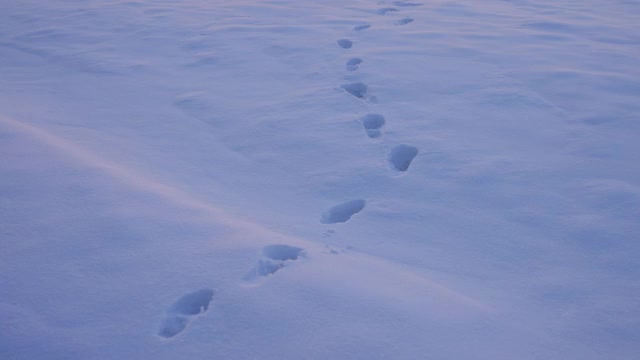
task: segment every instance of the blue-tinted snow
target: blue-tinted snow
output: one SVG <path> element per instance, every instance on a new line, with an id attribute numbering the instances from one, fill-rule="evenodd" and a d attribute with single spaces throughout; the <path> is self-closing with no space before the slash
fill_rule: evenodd
<path id="1" fill-rule="evenodd" d="M 362 359 L 633 359 L 640 342 L 640 168 L 636 165 L 640 147 L 639 2 L 618 0 L 298 1 L 43 1 L 0 1 L 0 359 Z"/>

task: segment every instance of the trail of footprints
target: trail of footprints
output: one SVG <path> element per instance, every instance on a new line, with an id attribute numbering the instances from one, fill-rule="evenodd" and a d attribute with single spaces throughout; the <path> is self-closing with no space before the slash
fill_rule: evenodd
<path id="1" fill-rule="evenodd" d="M 364 209 L 366 200 L 358 199 L 346 202 L 335 206 L 323 213 L 321 219 L 321 223 L 326 224 L 330 224 L 348 221 L 354 215 Z M 393 170 L 402 173 L 408 171 L 414 158 L 418 155 L 419 151 L 417 147 L 402 144 L 393 147 L 388 155 L 388 162 Z M 367 136 L 372 139 L 380 138 L 386 122 L 384 115 L 374 113 L 369 113 L 357 119 L 361 122 Z M 369 92 L 369 88 L 364 82 L 354 82 L 352 83 L 342 84 L 341 87 L 345 92 L 359 99 L 366 100 Z M 364 61 L 361 57 L 352 57 L 345 64 L 346 71 L 357 71 Z M 393 1 L 392 4 L 398 7 L 413 7 L 422 5 L 423 4 L 406 1 Z M 379 15 L 383 15 L 400 11 L 397 7 L 383 7 L 375 11 Z M 341 39 L 337 41 L 341 48 L 346 49 L 352 48 L 353 42 L 348 39 Z M 412 23 L 415 19 L 408 17 L 404 17 L 394 22 L 394 24 L 400 26 Z M 351 29 L 358 32 L 368 29 L 372 26 L 366 23 L 357 25 Z"/>
<path id="2" fill-rule="evenodd" d="M 170 339 L 185 331 L 190 324 L 209 309 L 215 293 L 213 289 L 207 288 L 203 288 L 193 292 L 185 294 L 172 304 L 167 310 L 157 335 L 165 339 Z M 247 282 L 255 282 L 272 275 L 283 268 L 291 265 L 296 261 L 306 256 L 306 252 L 303 248 L 282 244 L 274 244 L 263 247 L 260 257 L 255 267 L 250 270 L 245 276 L 243 280 Z"/>
<path id="3" fill-rule="evenodd" d="M 191 323 L 208 311 L 215 294 L 214 290 L 209 288 L 203 288 L 184 295 L 175 301 L 167 310 L 157 335 L 165 339 L 170 339 L 185 331 Z M 272 244 L 264 247 L 256 264 L 245 276 L 243 280 L 247 282 L 257 282 L 273 275 L 282 269 L 292 265 L 297 261 L 306 257 L 306 252 L 303 248 L 282 244 Z M 323 212 L 319 221 L 323 224 L 345 223 L 365 208 L 366 203 L 365 199 L 354 199 L 336 205 Z M 417 147 L 401 144 L 393 147 L 388 155 L 388 161 L 392 169 L 398 172 L 406 172 L 419 152 Z M 358 119 L 361 123 L 367 136 L 372 139 L 380 138 L 386 122 L 384 115 L 369 112 Z M 364 82 L 354 82 L 341 85 L 342 89 L 347 93 L 359 99 L 367 99 L 369 88 Z M 353 57 L 346 61 L 345 66 L 346 71 L 356 71 L 364 61 L 361 57 Z M 351 49 L 355 43 L 349 39 L 340 39 L 335 42 L 341 49 Z M 393 5 L 399 7 L 413 7 L 423 5 L 406 1 L 393 1 Z M 385 7 L 377 10 L 376 14 L 383 15 L 400 11 L 394 7 Z M 372 26 L 367 23 L 353 26 L 352 31 L 358 32 L 368 29 Z M 394 25 L 407 25 L 415 20 L 407 17 L 395 21 Z M 338 253 L 332 250 L 332 254 Z"/>

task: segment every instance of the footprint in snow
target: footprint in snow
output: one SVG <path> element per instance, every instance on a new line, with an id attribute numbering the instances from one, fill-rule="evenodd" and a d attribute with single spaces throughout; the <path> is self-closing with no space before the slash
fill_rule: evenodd
<path id="1" fill-rule="evenodd" d="M 329 229 L 323 233 L 322 236 L 324 238 L 328 238 L 336 234 L 336 231 L 332 229 Z"/>
<path id="2" fill-rule="evenodd" d="M 330 245 L 325 245 L 325 249 L 327 250 L 323 251 L 323 253 L 327 253 L 333 255 L 337 255 L 341 253 L 342 252 L 338 250 L 329 246 Z"/>
<path id="3" fill-rule="evenodd" d="M 391 7 L 386 7 L 377 10 L 376 13 L 380 15 L 384 15 L 389 12 L 393 12 L 398 11 L 398 9 Z"/>
<path id="4" fill-rule="evenodd" d="M 421 3 L 415 3 L 404 1 L 394 1 L 393 4 L 397 6 L 404 7 L 414 7 L 424 5 Z"/>
<path id="5" fill-rule="evenodd" d="M 344 84 L 340 87 L 350 94 L 360 99 L 364 99 L 368 92 L 368 86 L 365 84 L 361 82 L 358 82 L 354 83 Z"/>
<path id="6" fill-rule="evenodd" d="M 398 20 L 394 23 L 397 25 L 405 25 L 414 21 L 414 19 L 410 18 L 405 18 Z"/>
<path id="7" fill-rule="evenodd" d="M 403 172 L 407 171 L 413 160 L 417 155 L 419 151 L 416 147 L 405 145 L 399 145 L 394 147 L 391 151 L 389 155 L 389 161 L 393 168 L 396 170 Z"/>
<path id="8" fill-rule="evenodd" d="M 257 265 L 245 276 L 245 280 L 249 281 L 254 280 L 271 275 L 298 259 L 305 256 L 305 250 L 301 248 L 282 244 L 266 245 L 262 251 L 262 256 L 259 260 Z"/>
<path id="9" fill-rule="evenodd" d="M 356 199 L 335 206 L 331 208 L 322 214 L 321 223 L 326 224 L 331 224 L 345 222 L 351 219 L 353 215 L 363 210 L 365 206 L 365 200 L 360 199 Z"/>
<path id="10" fill-rule="evenodd" d="M 358 25 L 354 26 L 353 30 L 356 31 L 361 31 L 367 29 L 371 27 L 371 25 L 367 24 L 360 24 L 362 25 Z"/>
<path id="11" fill-rule="evenodd" d="M 352 47 L 353 46 L 353 42 L 351 40 L 345 39 L 341 39 L 337 41 L 337 43 L 340 47 L 344 49 L 348 49 Z"/>
<path id="12" fill-rule="evenodd" d="M 207 311 L 214 294 L 213 290 L 208 288 L 204 288 L 182 296 L 168 309 L 166 318 L 164 320 L 158 333 L 158 335 L 164 338 L 172 338 L 185 330 L 189 323 L 197 316 Z"/>
<path id="13" fill-rule="evenodd" d="M 359 66 L 363 61 L 361 58 L 351 58 L 346 62 L 345 66 L 348 71 L 353 71 L 357 70 Z"/>
<path id="14" fill-rule="evenodd" d="M 382 115 L 378 114 L 367 114 L 360 118 L 360 119 L 367 134 L 370 138 L 377 138 L 381 136 L 381 129 L 385 123 L 385 119 Z"/>

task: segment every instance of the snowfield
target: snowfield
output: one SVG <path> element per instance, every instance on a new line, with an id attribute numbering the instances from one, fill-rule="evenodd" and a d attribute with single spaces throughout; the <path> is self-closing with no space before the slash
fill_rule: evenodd
<path id="1" fill-rule="evenodd" d="M 638 360 L 640 336 L 640 2 L 633 0 L 319 0 L 131 0 L 0 0 L 0 359 L 580 359 Z"/>

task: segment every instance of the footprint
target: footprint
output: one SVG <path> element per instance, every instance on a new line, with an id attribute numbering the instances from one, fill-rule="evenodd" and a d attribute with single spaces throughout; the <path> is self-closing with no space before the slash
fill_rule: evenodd
<path id="1" fill-rule="evenodd" d="M 387 8 L 382 8 L 377 10 L 376 13 L 380 15 L 384 15 L 389 12 L 393 12 L 398 11 L 398 9 L 390 7 L 385 7 Z"/>
<path id="2" fill-rule="evenodd" d="M 213 290 L 208 288 L 204 288 L 182 296 L 170 307 L 158 333 L 159 336 L 166 338 L 171 338 L 184 331 L 190 322 L 198 315 L 207 311 L 214 294 Z"/>
<path id="3" fill-rule="evenodd" d="M 323 253 L 327 253 L 333 255 L 337 255 L 341 253 L 342 252 L 338 250 L 329 246 L 330 245 L 325 245 L 325 249 L 327 250 L 323 251 Z"/>
<path id="4" fill-rule="evenodd" d="M 416 147 L 405 145 L 398 145 L 391 150 L 389 157 L 389 161 L 392 166 L 397 170 L 402 172 L 407 171 L 410 165 L 413 160 L 417 155 L 419 151 Z"/>
<path id="5" fill-rule="evenodd" d="M 352 83 L 341 85 L 342 88 L 350 94 L 358 98 L 363 99 L 366 95 L 368 91 L 368 86 L 365 84 L 361 82 L 356 82 L 358 83 Z"/>
<path id="6" fill-rule="evenodd" d="M 353 46 L 353 42 L 351 40 L 345 39 L 341 39 L 337 41 L 338 45 L 342 48 L 347 49 L 351 48 Z"/>
<path id="7" fill-rule="evenodd" d="M 367 29 L 371 27 L 371 25 L 367 24 L 361 24 L 363 25 L 358 25 L 353 28 L 354 31 L 361 31 Z"/>
<path id="8" fill-rule="evenodd" d="M 381 129 L 385 123 L 385 119 L 382 115 L 378 114 L 367 114 L 360 118 L 360 122 L 361 121 L 367 134 L 371 138 L 377 138 L 381 136 Z"/>
<path id="9" fill-rule="evenodd" d="M 361 211 L 365 206 L 365 200 L 360 199 L 356 199 L 335 206 L 323 213 L 321 219 L 321 223 L 326 224 L 330 224 L 344 222 L 348 221 L 353 215 Z"/>
<path id="10" fill-rule="evenodd" d="M 322 237 L 325 238 L 331 237 L 332 236 L 336 234 L 336 231 L 332 229 L 328 229 L 325 233 L 323 233 Z"/>
<path id="11" fill-rule="evenodd" d="M 273 274 L 293 261 L 297 260 L 301 257 L 305 256 L 305 250 L 301 248 L 282 244 L 277 244 L 264 247 L 262 251 L 262 256 L 255 268 L 254 268 L 245 276 L 245 280 L 254 280 L 260 277 L 268 276 Z"/>
<path id="12" fill-rule="evenodd" d="M 415 3 L 404 1 L 394 1 L 393 4 L 397 6 L 404 7 L 414 7 L 424 5 L 421 3 Z"/>
<path id="13" fill-rule="evenodd" d="M 353 71 L 357 70 L 359 66 L 363 61 L 361 58 L 352 58 L 348 60 L 345 65 L 347 70 L 349 71 Z"/>
<path id="14" fill-rule="evenodd" d="M 398 20 L 394 23 L 397 25 L 405 25 L 414 21 L 414 19 L 410 18 L 405 18 Z"/>

